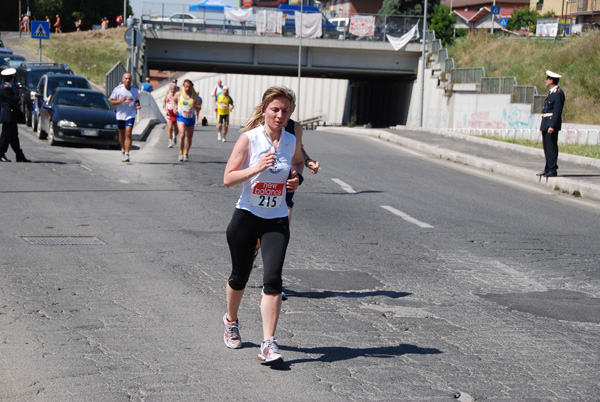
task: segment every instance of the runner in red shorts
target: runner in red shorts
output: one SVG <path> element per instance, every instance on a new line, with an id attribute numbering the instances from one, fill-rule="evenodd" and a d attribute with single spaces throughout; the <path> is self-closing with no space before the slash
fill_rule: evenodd
<path id="1" fill-rule="evenodd" d="M 173 149 L 173 145 L 176 144 L 177 138 L 177 116 L 175 104 L 175 99 L 177 92 L 177 86 L 173 81 L 169 85 L 169 91 L 165 97 L 163 103 L 163 108 L 166 112 L 167 128 L 168 138 L 169 142 L 168 147 Z"/>

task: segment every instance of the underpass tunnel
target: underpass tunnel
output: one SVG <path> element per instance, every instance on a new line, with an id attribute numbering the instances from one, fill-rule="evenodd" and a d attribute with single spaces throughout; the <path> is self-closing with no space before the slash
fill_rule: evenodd
<path id="1" fill-rule="evenodd" d="M 349 81 L 348 90 L 344 112 L 344 120 L 342 124 L 346 125 L 353 120 L 356 126 L 363 126 L 369 124 L 373 127 L 387 127 L 406 124 L 407 120 L 411 96 L 416 77 L 415 75 L 406 76 L 362 79 L 353 79 Z"/>

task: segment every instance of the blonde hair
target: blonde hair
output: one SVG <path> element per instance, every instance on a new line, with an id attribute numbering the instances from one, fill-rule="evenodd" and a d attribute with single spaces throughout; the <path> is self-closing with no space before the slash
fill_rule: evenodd
<path id="1" fill-rule="evenodd" d="M 292 107 L 294 103 L 294 99 L 290 93 L 290 89 L 283 86 L 274 86 L 267 89 L 263 95 L 261 103 L 255 107 L 250 118 L 246 124 L 242 129 L 241 132 L 247 132 L 259 126 L 264 123 L 264 111 L 269 104 L 277 97 L 282 97 L 288 99 Z"/>

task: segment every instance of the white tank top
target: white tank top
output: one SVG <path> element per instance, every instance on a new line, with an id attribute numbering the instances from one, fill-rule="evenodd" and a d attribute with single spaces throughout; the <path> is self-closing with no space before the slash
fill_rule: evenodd
<path id="1" fill-rule="evenodd" d="M 242 192 L 235 208 L 246 210 L 261 218 L 268 219 L 279 218 L 288 216 L 288 210 L 285 200 L 286 190 L 285 186 L 291 167 L 291 162 L 296 146 L 296 137 L 283 129 L 277 149 L 275 165 L 244 182 Z M 243 164 L 242 170 L 256 164 L 262 155 L 269 152 L 275 152 L 274 146 L 262 125 L 254 129 L 244 133 L 249 139 L 249 150 L 248 155 Z"/>

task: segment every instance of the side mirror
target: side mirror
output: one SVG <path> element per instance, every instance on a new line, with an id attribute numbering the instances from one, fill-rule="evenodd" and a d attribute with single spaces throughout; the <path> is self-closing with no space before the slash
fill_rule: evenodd
<path id="1" fill-rule="evenodd" d="M 52 110 L 52 106 L 48 104 L 44 104 L 43 107 L 44 109 L 48 110 Z"/>

